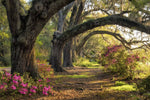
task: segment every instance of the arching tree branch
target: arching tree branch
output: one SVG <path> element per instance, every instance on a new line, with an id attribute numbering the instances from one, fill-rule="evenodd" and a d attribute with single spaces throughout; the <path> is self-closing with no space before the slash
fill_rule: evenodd
<path id="1" fill-rule="evenodd" d="M 104 31 L 94 31 L 88 34 L 88 35 L 84 37 L 80 43 L 76 48 L 77 55 L 78 54 L 80 54 L 81 50 L 90 37 L 94 36 L 92 35 L 101 34 L 105 34 L 113 36 L 115 38 L 122 43 L 124 47 L 131 50 L 135 49 L 139 49 L 140 48 L 145 47 L 149 48 L 149 45 L 148 44 L 144 44 L 145 43 L 145 42 L 149 42 L 149 40 L 132 40 L 128 41 L 119 34 L 114 32 Z M 144 43 L 142 44 L 144 45 L 139 46 L 135 48 L 131 48 L 131 45 L 136 44 L 138 43 Z"/>
<path id="2" fill-rule="evenodd" d="M 63 42 L 65 42 L 70 39 L 88 30 L 98 27 L 108 25 L 119 25 L 124 27 L 128 27 L 129 28 L 138 30 L 142 32 L 144 32 L 148 34 L 150 34 L 150 30 L 149 26 L 145 26 L 142 24 L 128 19 L 128 18 L 121 16 L 114 15 L 106 17 L 96 19 L 94 20 L 90 20 L 86 22 L 76 26 L 66 31 L 59 37 L 57 39 Z"/>

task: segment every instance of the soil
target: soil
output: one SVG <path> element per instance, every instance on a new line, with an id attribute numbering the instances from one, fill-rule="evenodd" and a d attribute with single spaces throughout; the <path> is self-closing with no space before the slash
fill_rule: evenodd
<path id="1" fill-rule="evenodd" d="M 54 78 L 51 79 L 54 88 L 53 92 L 53 96 L 36 97 L 32 98 L 18 99 L 21 100 L 138 100 L 132 97 L 135 95 L 137 95 L 137 93 L 136 92 L 118 91 L 113 91 L 108 89 L 115 84 L 115 81 L 119 80 L 118 78 L 110 73 L 106 73 L 101 70 L 102 69 L 96 68 L 91 68 L 75 67 L 73 68 L 66 68 L 67 72 L 68 73 L 55 73 Z M 10 69 L 8 68 L 4 69 L 10 71 Z"/>
<path id="2" fill-rule="evenodd" d="M 56 73 L 55 77 L 54 90 L 54 96 L 46 97 L 41 97 L 35 100 L 132 100 L 132 96 L 137 94 L 135 92 L 117 91 L 110 91 L 109 88 L 115 84 L 115 81 L 120 80 L 115 76 L 114 76 L 110 73 L 106 73 L 101 70 L 102 69 L 94 68 L 92 69 L 80 67 L 77 67 L 73 68 L 69 68 L 65 69 L 70 73 Z M 91 76 L 89 77 L 77 77 L 79 76 L 81 76 L 84 75 Z M 72 77 L 65 77 L 69 75 L 68 74 Z M 65 76 L 63 77 L 57 77 L 59 76 Z M 133 98 L 133 100 L 135 100 L 135 98 Z M 76 77 L 74 77 L 72 76 L 76 76 Z"/>

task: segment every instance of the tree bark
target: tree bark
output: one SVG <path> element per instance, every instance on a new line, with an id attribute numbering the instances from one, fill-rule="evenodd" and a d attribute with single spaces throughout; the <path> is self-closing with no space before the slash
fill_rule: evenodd
<path id="1" fill-rule="evenodd" d="M 150 28 L 149 28 L 150 26 L 146 26 L 140 23 L 130 20 L 126 17 L 121 16 L 117 15 L 111 15 L 113 16 L 109 16 L 96 19 L 92 20 L 90 20 L 81 24 L 77 25 L 72 28 L 67 30 L 68 31 L 63 32 L 63 33 L 60 37 L 56 38 L 60 40 L 60 41 L 64 41 L 64 43 L 76 36 L 80 34 L 85 32 L 86 31 L 94 28 L 103 26 L 108 25 L 118 25 L 129 28 L 138 30 L 142 32 L 144 32 L 148 34 L 150 34 Z"/>
<path id="2" fill-rule="evenodd" d="M 73 67 L 72 60 L 72 40 L 71 40 L 67 42 L 64 48 L 63 57 L 63 67 Z"/>
<path id="3" fill-rule="evenodd" d="M 63 44 L 62 46 L 61 42 L 53 40 L 52 43 L 53 48 L 52 49 L 51 60 L 50 58 L 51 61 L 50 62 L 52 66 L 52 68 L 53 68 L 55 72 L 64 72 L 65 71 L 62 67 L 62 58 L 63 48 Z"/>
<path id="4" fill-rule="evenodd" d="M 73 39 L 69 40 L 66 44 L 64 48 L 64 51 L 63 55 L 64 53 L 63 58 L 64 58 L 63 61 L 63 66 L 66 67 L 73 67 L 73 66 L 72 62 L 74 58 L 72 57 L 75 57 L 71 55 L 73 55 L 73 47 L 72 49 L 73 45 Z M 75 26 L 73 25 L 77 25 L 80 19 L 80 17 L 84 8 L 84 3 L 81 1 L 78 2 L 80 2 L 79 6 L 76 1 L 76 3 L 73 8 L 73 9 L 70 20 L 69 28 Z M 80 7 L 77 7 L 78 6 Z"/>
<path id="5" fill-rule="evenodd" d="M 36 63 L 35 62 L 34 50 L 33 45 L 35 44 L 31 44 L 27 47 L 23 46 L 22 44 L 15 42 L 16 43 L 12 43 L 11 46 L 11 60 L 12 64 L 11 71 L 12 75 L 14 72 L 20 73 L 22 75 L 26 72 L 28 72 L 30 75 L 31 76 L 34 78 L 38 78 L 39 76 Z M 13 36 L 12 38 L 14 38 Z"/>

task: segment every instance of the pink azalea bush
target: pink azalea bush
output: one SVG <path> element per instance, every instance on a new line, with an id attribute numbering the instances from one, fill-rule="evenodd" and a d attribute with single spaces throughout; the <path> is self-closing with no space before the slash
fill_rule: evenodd
<path id="1" fill-rule="evenodd" d="M 30 96 L 39 95 L 43 94 L 41 95 L 52 95 L 53 93 L 52 89 L 54 88 L 51 85 L 51 83 L 50 78 L 46 77 L 42 77 L 42 79 L 39 79 L 36 81 L 30 77 L 28 73 L 24 73 L 23 77 L 16 73 L 14 74 L 13 75 L 6 71 L 1 71 L 0 74 L 0 96 L 7 95 L 12 95 L 16 94 Z"/>
<path id="2" fill-rule="evenodd" d="M 137 65 L 137 62 L 142 61 L 142 58 L 137 55 L 139 54 L 132 53 L 124 48 L 122 45 L 113 45 L 115 46 L 107 47 L 105 48 L 107 49 L 104 49 L 100 57 L 99 56 L 99 61 L 104 67 L 105 65 L 105 70 L 110 71 L 114 73 L 116 73 L 124 77 L 129 79 L 133 79 L 135 76 L 135 69 Z"/>
<path id="3" fill-rule="evenodd" d="M 38 66 L 38 70 L 40 74 L 40 76 L 41 76 L 47 80 L 47 81 L 51 81 L 47 79 L 50 79 L 48 78 L 54 77 L 54 72 L 52 68 L 51 69 L 51 65 L 46 64 L 46 62 L 45 61 L 41 62 L 38 60 L 37 61 Z"/>

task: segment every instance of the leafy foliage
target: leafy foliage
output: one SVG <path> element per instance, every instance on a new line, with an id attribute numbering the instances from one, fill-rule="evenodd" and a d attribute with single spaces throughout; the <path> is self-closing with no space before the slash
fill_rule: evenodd
<path id="1" fill-rule="evenodd" d="M 8 26 L 7 18 L 6 11 L 4 7 L 3 5 L 2 7 L 1 0 L 0 1 L 0 66 L 9 66 L 10 64 L 10 36 Z"/>
<path id="2" fill-rule="evenodd" d="M 141 93 L 150 92 L 150 83 L 149 85 L 150 81 L 150 76 L 148 76 L 148 77 L 142 80 L 141 82 L 137 83 L 138 88 Z"/>
<path id="3" fill-rule="evenodd" d="M 126 50 L 122 45 L 116 45 L 109 47 L 109 46 L 105 48 L 102 54 L 99 59 L 99 61 L 104 67 L 105 65 L 105 69 L 122 76 L 125 78 L 132 79 L 134 79 L 136 73 L 135 70 L 138 65 L 138 63 L 136 63 L 141 61 L 142 63 L 142 58 L 137 55 L 139 54 L 134 54 L 133 52 L 127 51 Z"/>

